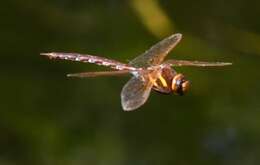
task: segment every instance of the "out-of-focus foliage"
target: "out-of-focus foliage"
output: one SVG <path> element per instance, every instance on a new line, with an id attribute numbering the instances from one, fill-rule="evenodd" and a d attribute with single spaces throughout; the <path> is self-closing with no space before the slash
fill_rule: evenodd
<path id="1" fill-rule="evenodd" d="M 198 1 L 188 0 L 131 0 L 127 1 L 117 0 L 44 0 L 8 0 L 1 2 L 0 17 L 0 49 L 1 54 L 0 67 L 1 100 L 0 105 L 0 164 L 7 165 L 21 164 L 32 165 L 79 165 L 83 164 L 114 165 L 173 164 L 206 165 L 222 164 L 251 165 L 260 164 L 260 101 L 259 68 L 260 54 L 260 1 L 250 0 L 211 1 L 203 0 Z M 129 77 L 109 77 L 90 79 L 67 79 L 66 73 L 108 69 L 89 64 L 83 64 L 64 61 L 51 61 L 39 56 L 39 52 L 59 51 L 95 54 L 127 62 L 143 52 L 150 46 L 169 34 L 178 32 L 183 34 L 183 40 L 167 58 L 233 62 L 234 66 L 222 68 L 177 68 L 177 71 L 182 72 L 192 81 L 192 90 L 185 96 L 163 95 L 153 92 L 147 103 L 138 110 L 130 113 L 123 112 L 120 106 L 120 90 Z"/>

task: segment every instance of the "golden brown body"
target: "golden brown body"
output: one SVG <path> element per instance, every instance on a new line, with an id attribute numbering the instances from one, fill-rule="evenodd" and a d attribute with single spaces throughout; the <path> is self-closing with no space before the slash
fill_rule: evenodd
<path id="1" fill-rule="evenodd" d="M 166 66 L 161 69 L 161 72 L 158 78 L 153 84 L 153 89 L 158 92 L 165 94 L 169 94 L 173 93 L 178 95 L 182 95 L 189 89 L 190 83 L 185 78 L 182 74 L 179 74 L 169 66 Z"/>

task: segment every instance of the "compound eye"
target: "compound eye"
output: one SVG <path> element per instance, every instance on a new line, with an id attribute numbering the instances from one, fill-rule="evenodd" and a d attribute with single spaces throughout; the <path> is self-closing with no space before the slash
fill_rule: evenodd
<path id="1" fill-rule="evenodd" d="M 182 92 L 185 93 L 189 90 L 190 86 L 190 82 L 186 80 L 186 82 L 185 80 L 182 84 Z"/>
<path id="2" fill-rule="evenodd" d="M 173 93 L 177 94 L 178 95 L 182 95 L 188 91 L 190 86 L 190 82 L 186 80 L 184 76 L 182 74 L 178 74 L 173 78 L 172 83 L 172 89 Z"/>
<path id="3" fill-rule="evenodd" d="M 182 84 L 184 77 L 182 74 L 177 74 L 172 80 L 172 91 L 176 94 L 180 94 L 180 93 L 182 89 Z"/>

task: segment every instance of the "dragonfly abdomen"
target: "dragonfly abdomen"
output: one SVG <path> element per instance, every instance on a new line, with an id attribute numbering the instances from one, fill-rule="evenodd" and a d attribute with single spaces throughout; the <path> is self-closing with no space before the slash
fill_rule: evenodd
<path id="1" fill-rule="evenodd" d="M 117 70 L 128 70 L 133 71 L 138 70 L 138 69 L 127 64 L 126 64 L 113 60 L 102 57 L 90 55 L 85 54 L 85 55 L 80 54 L 76 53 L 67 53 L 54 52 L 50 53 L 41 53 L 41 55 L 43 55 L 47 56 L 51 59 L 60 59 L 65 60 L 82 62 L 86 63 L 90 63 L 103 66 L 107 66 Z"/>

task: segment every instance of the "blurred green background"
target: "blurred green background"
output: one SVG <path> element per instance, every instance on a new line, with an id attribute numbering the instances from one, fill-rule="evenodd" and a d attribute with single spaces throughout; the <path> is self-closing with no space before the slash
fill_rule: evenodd
<path id="1" fill-rule="evenodd" d="M 0 13 L 0 74 L 1 91 L 0 100 L 0 165 L 86 165 L 173 165 L 216 165 L 221 164 L 252 165 L 260 164 L 260 84 L 259 64 L 260 56 L 260 1 L 252 0 L 218 0 L 213 1 L 203 0 L 90 0 L 7 0 L 1 2 Z M 176 70 L 185 74 L 192 83 L 192 90 L 185 96 L 163 95 L 153 92 L 146 104 L 136 111 L 124 112 L 121 107 L 120 98 L 120 91 L 130 77 L 105 77 L 85 79 L 68 79 L 65 74 L 86 71 L 106 70 L 108 68 L 75 62 L 48 60 L 38 54 L 53 51 L 87 53 L 127 62 L 135 57 L 166 36 L 177 32 L 183 34 L 183 41 L 166 57 L 178 59 L 233 62 L 232 67 L 214 68 L 177 68 Z"/>

